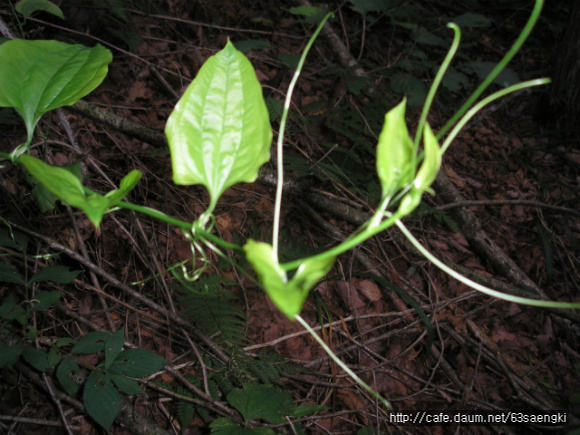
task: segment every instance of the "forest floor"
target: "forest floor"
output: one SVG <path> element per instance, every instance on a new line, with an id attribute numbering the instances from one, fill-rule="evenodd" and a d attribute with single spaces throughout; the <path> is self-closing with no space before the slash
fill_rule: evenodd
<path id="1" fill-rule="evenodd" d="M 70 285 L 44 284 L 63 293 L 58 304 L 38 314 L 36 346 L 42 349 L 62 338 L 78 339 L 90 331 L 125 329 L 125 341 L 164 357 L 171 364 L 141 385 L 146 394 L 131 396 L 129 405 L 148 418 L 148 429 L 169 433 L 442 434 L 567 434 L 580 427 L 580 332 L 578 314 L 520 305 L 486 296 L 449 277 L 415 252 L 397 230 L 386 231 L 339 258 L 327 278 L 316 287 L 301 314 L 348 366 L 392 404 L 391 414 L 338 367 L 300 326 L 282 315 L 255 284 L 245 260 L 232 251 L 225 260 L 208 251 L 210 266 L 196 283 L 179 279 L 181 263 L 189 272 L 203 264 L 178 228 L 122 210 L 107 215 L 97 230 L 82 212 L 59 205 L 52 211 L 40 212 L 21 167 L 0 161 L 0 217 L 6 227 L 29 235 L 31 241 L 26 265 L 3 246 L 2 257 L 21 270 L 54 263 L 85 271 Z M 361 77 L 340 63 L 338 49 L 322 35 L 314 44 L 294 93 L 285 144 L 287 176 L 301 183 L 300 193 L 284 197 L 281 236 L 281 261 L 304 257 L 337 244 L 341 236 L 355 231 L 381 199 L 374 153 L 384 114 L 408 95 L 408 128 L 413 135 L 426 91 L 451 42 L 451 31 L 444 26 L 453 18 L 463 22 L 463 41 L 453 67 L 427 119 L 435 133 L 478 85 L 486 68 L 502 59 L 528 18 L 530 2 L 440 2 L 392 2 L 387 11 L 376 11 L 377 2 L 350 2 L 338 6 L 330 26 L 367 76 Z M 537 287 L 551 300 L 578 302 L 580 285 L 580 157 L 578 146 L 559 132 L 538 124 L 540 89 L 534 89 L 488 107 L 465 128 L 445 154 L 442 170 L 466 202 L 450 201 L 439 182 L 405 224 L 423 245 L 460 272 L 471 271 L 486 285 L 538 299 Z M 7 7 L 0 7 L 0 18 L 24 38 L 106 45 L 114 55 L 106 80 L 83 100 L 124 119 L 162 133 L 169 114 L 205 60 L 225 46 L 229 37 L 251 60 L 267 98 L 276 139 L 283 100 L 297 61 L 315 27 L 274 0 L 235 2 L 230 0 L 139 2 L 119 1 L 62 3 L 65 21 L 40 12 L 23 22 Z M 64 110 L 80 153 L 75 152 L 61 118 L 53 113 L 42 118 L 31 150 L 59 166 L 82 160 L 87 169 L 82 181 L 94 191 L 108 192 L 133 168 L 145 174 L 128 200 L 191 222 L 204 211 L 209 199 L 204 187 L 173 185 L 169 152 L 163 144 L 146 142 L 89 117 L 81 109 Z M 102 430 L 78 405 L 82 391 L 71 401 L 51 397 L 44 386 L 61 389 L 50 371 L 47 380 L 23 363 L 0 370 L 0 433 L 64 433 L 55 402 L 59 403 L 72 433 L 93 434 Z M 257 183 L 236 185 L 225 192 L 215 212 L 215 233 L 228 242 L 241 244 L 248 238 L 271 241 L 275 188 L 260 177 Z M 219 416 L 242 421 L 227 393 L 254 383 L 271 384 L 290 394 L 295 404 L 324 406 L 310 415 L 256 420 L 245 427 L 209 427 Z M 562 9 L 547 11 L 501 81 L 547 76 L 566 17 Z M 395 412 L 504 411 L 535 415 L 550 411 L 566 413 L 568 422 L 551 428 L 535 424 L 404 424 L 391 418 Z M 478 222 L 475 237 L 491 239 L 520 271 L 505 271 L 476 246 L 459 211 L 469 209 Z M 16 117 L 3 111 L 0 151 L 9 152 L 25 140 L 25 129 Z M 0 301 L 11 295 L 23 301 L 26 292 L 13 284 L 0 284 Z M 0 332 L 23 336 L 23 329 L 1 318 Z M 110 430 L 114 435 L 135 432 L 121 418 Z M 365 20 L 351 4 L 369 7 Z M 102 356 L 88 355 L 83 362 L 95 365 Z M 192 392 L 191 385 L 208 393 L 212 400 Z M 336 210 L 347 206 L 348 217 Z"/>

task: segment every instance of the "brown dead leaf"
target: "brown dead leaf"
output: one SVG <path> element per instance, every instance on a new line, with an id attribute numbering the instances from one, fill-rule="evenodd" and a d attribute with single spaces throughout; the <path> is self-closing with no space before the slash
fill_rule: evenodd
<path id="1" fill-rule="evenodd" d="M 465 180 L 458 175 L 451 166 L 447 165 L 445 167 L 445 172 L 448 176 L 451 182 L 459 188 L 463 188 L 466 184 Z"/>
<path id="2" fill-rule="evenodd" d="M 376 302 L 382 298 L 382 294 L 379 288 L 374 281 L 370 280 L 364 280 L 356 282 L 356 289 L 367 299 L 371 302 Z"/>

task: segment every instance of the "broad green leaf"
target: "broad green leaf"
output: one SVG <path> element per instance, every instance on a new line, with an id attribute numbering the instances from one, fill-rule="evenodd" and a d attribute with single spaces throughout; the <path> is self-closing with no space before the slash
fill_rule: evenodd
<path id="1" fill-rule="evenodd" d="M 390 0 L 347 0 L 352 4 L 351 9 L 359 13 L 364 17 L 370 12 L 384 12 L 388 10 L 392 5 Z"/>
<path id="2" fill-rule="evenodd" d="M 304 262 L 298 269 L 292 280 L 288 283 L 286 274 L 281 268 L 275 258 L 272 246 L 263 242 L 259 242 L 249 239 L 244 246 L 246 258 L 255 270 L 259 280 L 269 297 L 279 310 L 283 312 L 290 320 L 295 320 L 295 316 L 300 312 L 309 292 L 321 278 L 325 276 L 331 268 L 334 261 L 333 257 L 320 260 L 315 258 Z"/>
<path id="3" fill-rule="evenodd" d="M 75 396 L 78 391 L 79 386 L 75 379 L 76 374 L 80 373 L 80 369 L 74 358 L 67 356 L 61 362 L 58 366 L 56 370 L 56 376 L 58 380 L 66 392 L 71 396 Z"/>
<path id="4" fill-rule="evenodd" d="M 109 332 L 99 331 L 94 331 L 96 332 L 91 332 L 79 340 L 71 350 L 71 354 L 89 354 L 96 353 L 100 352 L 104 350 L 106 341 L 107 341 L 111 334 Z"/>
<path id="5" fill-rule="evenodd" d="M 26 18 L 33 14 L 34 12 L 39 11 L 45 11 L 50 13 L 64 20 L 64 16 L 61 10 L 58 6 L 51 2 L 47 0 L 20 0 L 15 6 L 16 11 L 23 15 Z"/>
<path id="6" fill-rule="evenodd" d="M 220 417 L 213 421 L 210 425 L 212 430 L 211 434 L 214 435 L 276 435 L 273 429 L 269 428 L 261 427 L 256 427 L 252 428 L 248 427 L 241 427 L 231 420 L 225 417 Z"/>
<path id="7" fill-rule="evenodd" d="M 32 193 L 42 213 L 44 212 L 56 209 L 56 202 L 59 198 L 46 188 L 42 183 L 29 173 L 27 173 L 25 179 L 34 186 Z M 74 164 L 62 166 L 62 168 L 67 170 L 74 174 L 77 178 L 81 179 L 82 176 L 80 164 L 76 161 Z"/>
<path id="8" fill-rule="evenodd" d="M 129 349 L 120 353 L 110 367 L 110 372 L 116 374 L 134 377 L 144 377 L 149 376 L 161 369 L 168 363 L 161 357 L 150 352 L 142 348 L 137 348 L 135 349 Z"/>
<path id="9" fill-rule="evenodd" d="M 2 227 L 0 230 L 0 245 L 5 247 L 15 249 L 19 251 L 23 251 L 28 246 L 29 237 L 23 233 L 7 228 Z"/>
<path id="10" fill-rule="evenodd" d="M 78 275 L 82 273 L 82 270 L 70 271 L 68 267 L 59 265 L 55 265 L 53 266 L 48 266 L 42 269 L 35 273 L 29 281 L 29 283 L 39 282 L 46 281 L 50 281 L 61 284 L 65 284 L 70 283 L 79 276 Z"/>
<path id="11" fill-rule="evenodd" d="M 61 296 L 61 292 L 55 291 L 42 291 L 37 293 L 32 301 L 31 308 L 30 310 L 33 312 L 37 312 L 45 310 L 58 300 Z"/>
<path id="12" fill-rule="evenodd" d="M 301 5 L 303 6 L 293 7 L 287 10 L 294 15 L 304 16 L 306 18 L 303 20 L 297 20 L 296 23 L 304 22 L 308 24 L 317 24 L 321 21 L 328 11 L 328 7 L 320 8 L 316 7 L 307 5 Z"/>
<path id="13" fill-rule="evenodd" d="M 6 345 L 3 341 L 0 341 L 0 370 L 11 366 L 16 363 L 22 353 L 23 349 L 23 345 L 14 345 L 10 346 Z"/>
<path id="14" fill-rule="evenodd" d="M 111 365 L 122 351 L 124 343 L 125 331 L 123 327 L 117 331 L 110 336 L 106 341 L 104 350 L 105 352 L 105 369 L 110 369 Z"/>
<path id="15" fill-rule="evenodd" d="M 249 60 L 228 41 L 225 48 L 207 60 L 176 106 L 169 118 L 165 130 L 171 153 L 174 183 L 183 185 L 202 184 L 208 189 L 211 198 L 209 210 L 213 210 L 221 194 L 229 187 L 240 182 L 253 182 L 257 177 L 259 168 L 269 160 L 272 134 L 268 113 L 264 101 L 260 84 Z"/>
<path id="16" fill-rule="evenodd" d="M 398 72 L 393 75 L 391 79 L 391 87 L 393 91 L 407 96 L 408 103 L 411 107 L 423 105 L 429 90 L 428 86 L 422 81 L 415 77 L 415 75 L 401 72 Z"/>
<path id="17" fill-rule="evenodd" d="M 17 304 L 13 294 L 11 293 L 7 293 L 9 294 L 5 297 L 0 306 L 0 319 L 12 320 L 16 320 L 22 325 L 26 324 L 27 318 L 27 314 L 23 307 Z"/>
<path id="18" fill-rule="evenodd" d="M 50 367 L 48 360 L 48 354 L 38 349 L 29 346 L 25 346 L 23 350 L 22 355 L 23 359 L 36 369 L 42 372 L 49 369 Z"/>
<path id="19" fill-rule="evenodd" d="M 413 142 L 410 138 L 405 119 L 406 98 L 401 103 L 389 111 L 385 116 L 385 121 L 379 137 L 377 149 L 377 171 L 381 184 L 383 198 L 390 198 L 401 188 L 412 181 L 415 162 L 415 152 Z"/>
<path id="20" fill-rule="evenodd" d="M 246 423 L 254 419 L 263 419 L 273 423 L 281 423 L 285 421 L 283 417 L 286 415 L 292 415 L 295 408 L 293 400 L 289 393 L 285 391 L 276 389 L 267 385 L 262 385 L 253 384 L 249 385 L 245 385 L 243 389 L 235 389 L 228 393 L 227 398 L 228 402 L 241 413 Z"/>
<path id="21" fill-rule="evenodd" d="M 124 376 L 111 373 L 108 374 L 110 378 L 118 389 L 124 393 L 130 395 L 142 394 L 144 392 L 137 382 L 135 380 L 128 378 Z"/>
<path id="22" fill-rule="evenodd" d="M 49 111 L 62 106 L 71 105 L 92 91 L 102 82 L 108 71 L 108 65 L 112 60 L 111 52 L 100 45 L 90 48 L 80 45 L 73 45 L 53 40 L 30 40 L 14 39 L 0 45 L 0 62 L 3 66 L 0 70 L 0 107 L 14 107 L 24 119 L 28 134 L 26 146 L 31 142 L 35 126 L 41 116 Z"/>
<path id="23" fill-rule="evenodd" d="M 61 351 L 57 347 L 51 346 L 48 353 L 48 361 L 49 367 L 53 368 L 54 367 L 62 360 L 63 356 Z"/>
<path id="24" fill-rule="evenodd" d="M 33 325 L 29 324 L 24 328 L 23 332 L 24 336 L 27 340 L 33 340 L 37 338 L 38 336 L 38 329 Z"/>
<path id="25" fill-rule="evenodd" d="M 110 427 L 120 410 L 120 399 L 119 394 L 108 376 L 94 369 L 90 374 L 85 385 L 83 393 L 83 401 L 85 408 L 90 416 L 108 432 Z"/>
<path id="26" fill-rule="evenodd" d="M 22 285 L 25 285 L 25 281 L 21 274 L 10 265 L 4 263 L 0 263 L 0 282 L 10 283 Z"/>

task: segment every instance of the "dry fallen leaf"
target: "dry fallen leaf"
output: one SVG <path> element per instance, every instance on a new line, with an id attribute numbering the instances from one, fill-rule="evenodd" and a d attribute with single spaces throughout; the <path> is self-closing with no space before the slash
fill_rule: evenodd
<path id="1" fill-rule="evenodd" d="M 382 294 L 379 288 L 374 281 L 370 280 L 365 280 L 356 282 L 356 289 L 367 299 L 371 302 L 376 302 L 382 298 Z"/>

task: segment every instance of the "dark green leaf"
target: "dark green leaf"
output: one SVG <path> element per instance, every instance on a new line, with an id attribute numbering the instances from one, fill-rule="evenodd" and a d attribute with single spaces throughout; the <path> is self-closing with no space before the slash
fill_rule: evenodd
<path id="1" fill-rule="evenodd" d="M 82 270 L 70 271 L 68 267 L 59 265 L 52 266 L 48 266 L 42 269 L 33 275 L 29 282 L 30 283 L 46 281 L 50 281 L 61 284 L 66 284 L 70 283 L 76 279 L 81 272 L 82 274 Z"/>
<path id="2" fill-rule="evenodd" d="M 64 20 L 64 16 L 61 10 L 58 6 L 51 2 L 47 0 L 20 0 L 15 6 L 16 11 L 23 15 L 26 19 L 35 12 L 38 11 L 45 11 L 60 18 Z"/>
<path id="3" fill-rule="evenodd" d="M 58 366 L 56 370 L 56 376 L 58 380 L 64 389 L 69 395 L 74 396 L 78 391 L 79 386 L 75 379 L 75 375 L 79 373 L 80 369 L 74 358 L 67 356 L 61 362 Z"/>
<path id="4" fill-rule="evenodd" d="M 370 12 L 384 12 L 388 10 L 391 6 L 391 0 L 348 0 L 351 5 L 351 9 L 359 13 L 364 17 Z"/>
<path id="5" fill-rule="evenodd" d="M 120 353 L 110 367 L 110 372 L 112 373 L 134 377 L 144 377 L 149 376 L 163 368 L 168 363 L 163 358 L 142 348 L 137 348 L 135 349 L 129 349 Z"/>
<path id="6" fill-rule="evenodd" d="M 473 61 L 465 64 L 463 67 L 465 71 L 475 73 L 480 79 L 484 80 L 489 75 L 496 65 L 494 62 L 489 62 Z M 516 72 L 509 68 L 504 68 L 499 75 L 492 81 L 499 86 L 506 87 L 516 84 L 520 81 Z"/>
<path id="7" fill-rule="evenodd" d="M 0 318 L 8 320 L 14 320 L 18 321 L 21 325 L 25 324 L 27 319 L 26 315 L 27 315 L 26 311 L 21 306 L 17 304 L 13 295 L 10 292 L 7 297 L 3 301 L 1 306 L 0 304 Z"/>
<path id="8" fill-rule="evenodd" d="M 239 427 L 236 423 L 225 417 L 221 417 L 213 421 L 210 426 L 212 429 L 212 435 L 273 435 L 277 434 L 271 429 L 269 428 L 259 427 L 253 428 Z"/>
<path id="9" fill-rule="evenodd" d="M 480 14 L 468 12 L 456 17 L 452 21 L 460 27 L 472 27 L 476 28 L 487 27 L 491 24 L 491 20 Z"/>
<path id="10" fill-rule="evenodd" d="M 105 352 L 105 369 L 110 369 L 111 365 L 121 352 L 124 344 L 125 332 L 124 328 L 117 331 L 110 336 L 106 341 L 104 350 Z"/>
<path id="11" fill-rule="evenodd" d="M 107 332 L 99 331 L 94 332 L 90 332 L 84 337 L 79 340 L 71 350 L 71 354 L 90 354 L 99 352 L 104 351 L 106 341 L 107 341 L 111 334 Z"/>
<path id="12" fill-rule="evenodd" d="M 5 247 L 15 249 L 19 251 L 25 250 L 28 244 L 29 237 L 26 235 L 17 231 L 2 227 L 0 230 L 0 245 Z"/>
<path id="13" fill-rule="evenodd" d="M 120 399 L 119 394 L 108 376 L 98 371 L 94 370 L 90 374 L 85 385 L 83 393 L 83 400 L 85 408 L 90 416 L 108 432 L 110 427 L 120 411 Z"/>
<path id="14" fill-rule="evenodd" d="M 47 353 L 35 348 L 28 346 L 23 348 L 22 356 L 26 362 L 27 362 L 37 370 L 42 372 L 48 370 L 50 366 Z"/>
<path id="15" fill-rule="evenodd" d="M 38 293 L 32 301 L 31 308 L 31 312 L 37 312 L 45 310 L 58 300 L 61 296 L 61 292 L 55 291 L 48 292 L 44 291 Z"/>
<path id="16" fill-rule="evenodd" d="M 14 345 L 10 346 L 6 345 L 3 341 L 0 341 L 0 369 L 6 368 L 12 366 L 18 359 L 22 353 L 23 349 L 23 345 Z"/>
<path id="17" fill-rule="evenodd" d="M 259 385 L 254 384 L 244 386 L 244 389 L 233 389 L 227 396 L 228 402 L 241 413 L 246 423 L 254 419 L 264 419 L 273 423 L 281 423 L 285 421 L 283 417 L 286 415 L 292 415 L 295 408 L 293 400 L 289 393 L 285 391 L 279 390 L 267 385 Z"/>
<path id="18" fill-rule="evenodd" d="M 133 395 L 140 394 L 144 393 L 144 392 L 137 382 L 132 379 L 128 378 L 124 376 L 111 373 L 108 374 L 110 378 L 119 390 L 128 395 Z"/>
<path id="19" fill-rule="evenodd" d="M 418 106 L 423 104 L 428 93 L 428 86 L 423 82 L 415 77 L 414 75 L 402 73 L 395 73 L 391 79 L 391 86 L 394 92 L 406 95 L 409 106 Z"/>
<path id="20" fill-rule="evenodd" d="M 12 283 L 14 284 L 25 285 L 25 281 L 21 274 L 17 271 L 10 265 L 4 263 L 0 263 L 0 282 Z"/>

